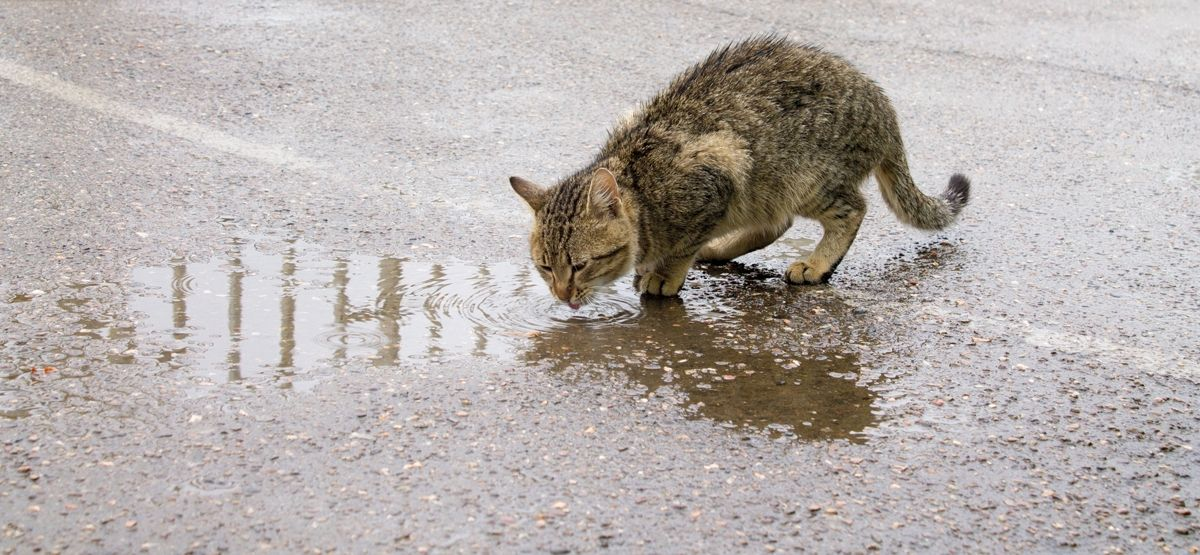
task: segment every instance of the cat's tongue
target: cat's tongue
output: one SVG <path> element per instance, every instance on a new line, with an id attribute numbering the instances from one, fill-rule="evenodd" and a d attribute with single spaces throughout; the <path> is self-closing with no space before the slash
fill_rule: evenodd
<path id="1" fill-rule="evenodd" d="M 578 303 L 576 303 L 568 302 L 568 306 L 573 310 L 577 310 L 582 306 Z"/>

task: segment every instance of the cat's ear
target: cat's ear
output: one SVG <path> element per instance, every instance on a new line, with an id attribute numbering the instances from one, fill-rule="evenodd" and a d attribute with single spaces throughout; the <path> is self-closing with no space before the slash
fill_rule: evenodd
<path id="1" fill-rule="evenodd" d="M 536 212 L 542 208 L 546 200 L 546 190 L 534 183 L 519 177 L 514 176 L 510 178 L 510 183 L 514 191 L 525 200 L 532 210 Z"/>
<path id="2" fill-rule="evenodd" d="M 598 168 L 593 175 L 589 190 L 589 196 L 593 205 L 615 215 L 621 214 L 620 194 L 614 173 L 605 168 Z"/>

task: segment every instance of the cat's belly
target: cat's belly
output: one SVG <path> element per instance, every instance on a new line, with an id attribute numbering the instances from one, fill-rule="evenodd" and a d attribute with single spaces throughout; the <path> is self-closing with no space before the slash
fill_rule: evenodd
<path id="1" fill-rule="evenodd" d="M 812 217 L 812 213 L 820 208 L 822 196 L 813 185 L 810 177 L 801 175 L 783 179 L 769 183 L 759 181 L 746 184 L 731 200 L 725 216 L 714 231 L 714 237 L 741 230 L 753 228 L 773 227 L 792 220 L 796 216 Z"/>

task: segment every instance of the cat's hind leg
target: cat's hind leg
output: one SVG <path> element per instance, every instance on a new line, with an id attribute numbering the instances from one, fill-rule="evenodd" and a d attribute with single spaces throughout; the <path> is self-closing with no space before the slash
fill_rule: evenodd
<path id="1" fill-rule="evenodd" d="M 814 251 L 808 257 L 792 264 L 785 273 L 787 281 L 798 284 L 815 284 L 827 282 L 853 242 L 865 214 L 866 202 L 856 187 L 841 189 L 827 208 L 815 216 L 825 231 Z"/>
<path id="2" fill-rule="evenodd" d="M 772 243 L 785 233 L 792 226 L 792 219 L 766 226 L 741 229 L 711 240 L 701 248 L 697 256 L 697 260 L 703 262 L 727 262 L 746 254 L 764 248 Z"/>

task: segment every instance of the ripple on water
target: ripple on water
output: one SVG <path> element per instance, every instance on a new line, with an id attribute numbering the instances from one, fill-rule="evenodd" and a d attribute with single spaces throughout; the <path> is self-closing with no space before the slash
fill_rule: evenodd
<path id="1" fill-rule="evenodd" d="M 235 493 L 240 489 L 237 484 L 217 479 L 199 478 L 195 478 L 182 484 L 180 489 L 185 492 L 202 496 L 220 496 Z"/>
<path id="2" fill-rule="evenodd" d="M 364 330 L 342 331 L 330 330 L 316 335 L 316 340 L 324 344 L 334 347 L 355 347 L 368 348 L 377 347 L 384 344 L 388 339 L 382 333 L 372 330 Z"/>
<path id="3" fill-rule="evenodd" d="M 575 311 L 552 297 L 540 280 L 513 264 L 507 263 L 495 268 L 488 279 L 462 280 L 447 279 L 426 283 L 416 291 L 418 298 L 423 299 L 423 309 L 453 320 L 467 321 L 474 325 L 511 333 L 532 333 L 548 331 L 563 326 L 591 327 L 612 325 L 636 321 L 641 315 L 640 301 L 636 295 L 609 290 L 597 295 L 595 300 Z M 450 268 L 452 272 L 461 268 Z"/>
<path id="4" fill-rule="evenodd" d="M 173 293 L 183 295 L 188 295 L 194 292 L 196 287 L 196 276 L 189 274 L 177 272 L 174 276 L 173 274 L 170 281 L 170 287 Z"/>

